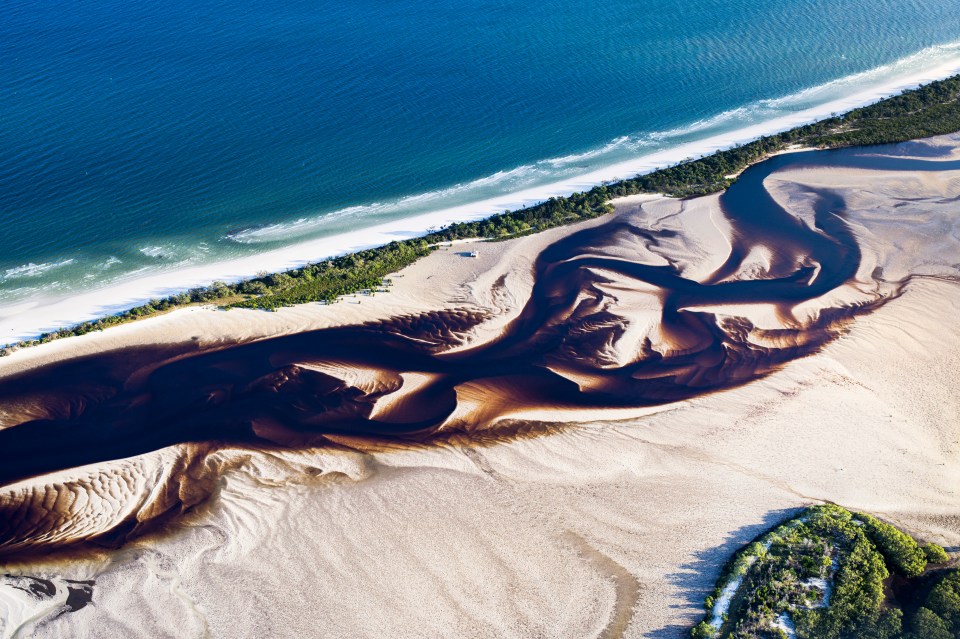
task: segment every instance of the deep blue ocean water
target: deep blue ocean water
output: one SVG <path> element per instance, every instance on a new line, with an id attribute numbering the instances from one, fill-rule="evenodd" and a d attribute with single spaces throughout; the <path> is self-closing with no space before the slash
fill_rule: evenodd
<path id="1" fill-rule="evenodd" d="M 797 93 L 902 59 L 917 66 L 959 54 L 960 2 L 953 0 L 686 0 L 608 0 L 604 2 L 469 0 L 262 1 L 4 0 L 0 13 L 0 307 L 44 293 L 74 290 L 144 272 L 208 262 L 553 181 L 730 127 L 737 127 L 839 95 L 843 82 L 821 95 Z M 947 45 L 912 60 L 911 56 L 933 45 Z"/>

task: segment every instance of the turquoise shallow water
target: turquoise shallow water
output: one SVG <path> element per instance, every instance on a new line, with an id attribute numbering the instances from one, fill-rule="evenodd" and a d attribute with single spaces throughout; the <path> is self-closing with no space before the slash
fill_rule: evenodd
<path id="1" fill-rule="evenodd" d="M 823 92 L 801 92 L 909 57 L 926 48 L 960 41 L 960 2 L 938 0 L 831 2 L 825 0 L 715 1 L 613 0 L 604 3 L 407 0 L 331 2 L 237 0 L 56 2 L 9 0 L 0 7 L 0 268 L 0 305 L 85 288 L 143 273 L 241 256 L 298 241 L 551 182 L 716 132 L 742 126 L 842 95 L 844 81 Z M 960 54 L 948 45 L 911 59 L 909 67 Z"/>

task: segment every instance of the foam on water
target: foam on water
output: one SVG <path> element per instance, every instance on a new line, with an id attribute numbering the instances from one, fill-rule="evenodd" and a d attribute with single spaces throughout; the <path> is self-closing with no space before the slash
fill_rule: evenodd
<path id="1" fill-rule="evenodd" d="M 102 263 L 98 264 L 96 268 L 101 271 L 104 271 L 109 269 L 115 265 L 122 263 L 122 260 L 114 256 L 110 256 Z"/>
<path id="2" fill-rule="evenodd" d="M 0 221 L 9 231 L 0 241 L 0 342 L 23 338 L 218 279 L 233 280 L 411 236 L 455 221 L 476 219 L 675 163 L 869 102 L 960 69 L 960 19 L 932 0 L 919 0 L 908 7 L 885 0 L 868 0 L 852 9 L 850 30 L 824 29 L 821 0 L 803 6 L 774 2 L 760 11 L 744 0 L 694 1 L 683 7 L 653 0 L 649 15 L 619 1 L 587 9 L 564 0 L 546 0 L 528 5 L 464 6 L 440 1 L 427 12 L 420 5 L 327 7 L 287 5 L 266 11 L 259 3 L 206 0 L 188 5 L 193 19 L 183 29 L 185 2 L 157 5 L 113 0 L 69 14 L 48 11 L 31 0 L 13 0 L 8 21 L 0 21 L 0 49 L 16 66 L 0 65 L 0 121 L 5 122 L 0 153 Z M 450 28 L 438 34 L 436 20 Z"/>
<path id="3" fill-rule="evenodd" d="M 329 229 L 345 218 L 361 223 L 379 221 L 389 216 L 419 214 L 431 208 L 464 203 L 483 206 L 486 214 L 502 212 L 504 208 L 491 207 L 487 196 L 492 189 L 502 191 L 506 202 L 514 206 L 531 204 L 556 195 L 567 195 L 571 192 L 563 187 L 572 176 L 583 186 L 594 186 L 602 181 L 627 177 L 664 166 L 643 161 L 653 151 L 667 151 L 681 143 L 700 141 L 709 136 L 751 128 L 814 108 L 818 110 L 797 121 L 803 123 L 863 105 L 919 83 L 947 76 L 960 69 L 960 41 L 928 48 L 895 62 L 778 98 L 760 100 L 678 128 L 616 138 L 596 149 L 520 166 L 463 184 L 440 190 L 406 197 L 393 201 L 366 204 L 232 232 L 225 237 L 236 243 L 254 244 L 295 240 Z M 512 192 L 526 191 L 535 185 L 543 188 L 541 193 L 530 191 L 523 200 L 510 199 Z M 581 178 L 586 169 L 593 169 L 593 175 L 608 175 L 592 181 Z M 765 127 L 759 135 L 778 132 L 785 127 Z M 716 149 L 705 147 L 691 150 L 698 156 Z M 749 139 L 740 134 L 736 139 L 738 143 Z"/>
<path id="4" fill-rule="evenodd" d="M 24 278 L 37 277 L 49 271 L 69 265 L 76 261 L 73 259 L 65 259 L 57 262 L 36 264 L 32 262 L 5 270 L 2 280 L 10 280 Z"/>
<path id="5" fill-rule="evenodd" d="M 557 182 L 528 188 L 479 201 L 432 210 L 407 217 L 399 217 L 364 228 L 352 224 L 353 230 L 219 262 L 197 264 L 196 256 L 174 263 L 166 272 L 147 266 L 134 271 L 140 277 L 119 279 L 99 290 L 0 308 L 0 343 L 10 343 L 82 321 L 99 317 L 197 286 L 207 285 L 216 280 L 231 282 L 251 277 L 266 270 L 272 272 L 296 267 L 327 257 L 381 245 L 397 240 L 414 237 L 456 221 L 474 220 L 586 189 L 601 183 L 640 174 L 785 130 L 876 101 L 881 98 L 938 78 L 960 72 L 960 45 L 936 48 L 940 55 L 925 51 L 889 67 L 901 72 L 888 78 L 877 72 L 837 81 L 831 85 L 860 89 L 839 99 L 730 131 L 678 144 L 587 173 L 581 173 Z M 336 212 L 335 217 L 345 217 L 363 212 L 357 219 L 376 219 L 360 206 Z M 400 202 L 434 203 L 440 197 L 435 192 L 404 199 Z M 279 225 L 250 231 L 244 238 L 256 238 L 258 232 L 283 234 L 287 227 Z M 404 207 L 399 203 L 370 205 L 381 210 L 397 211 Z M 160 247 L 145 247 L 144 254 L 159 254 Z M 319 228 L 325 223 L 321 216 L 313 222 Z M 492 176 L 483 180 L 488 184 L 502 178 Z M 866 78 L 878 80 L 876 85 L 864 84 Z M 668 132 L 671 137 L 680 138 L 680 133 Z M 451 190 L 468 190 L 466 185 Z"/>

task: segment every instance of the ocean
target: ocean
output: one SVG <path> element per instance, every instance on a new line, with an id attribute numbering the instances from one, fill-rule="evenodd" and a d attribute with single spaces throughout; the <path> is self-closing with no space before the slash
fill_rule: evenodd
<path id="1" fill-rule="evenodd" d="M 851 95 L 875 96 L 960 67 L 960 2 L 939 0 L 770 0 L 763 2 L 736 0 L 610 0 L 606 2 L 467 0 L 320 1 L 200 0 L 82 2 L 7 0 L 0 6 L 0 292 L 0 342 L 21 338 L 219 277 L 237 277 L 409 235 L 453 219 L 476 217 L 694 154 L 700 143 L 827 109 Z"/>

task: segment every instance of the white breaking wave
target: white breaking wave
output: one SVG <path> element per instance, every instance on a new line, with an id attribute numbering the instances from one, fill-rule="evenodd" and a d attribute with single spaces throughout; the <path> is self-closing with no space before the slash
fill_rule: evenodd
<path id="1" fill-rule="evenodd" d="M 109 269 L 114 265 L 122 263 L 122 260 L 114 256 L 109 256 L 105 261 L 100 264 L 96 266 L 97 270 L 104 271 Z"/>
<path id="2" fill-rule="evenodd" d="M 287 240 L 324 230 L 346 219 L 368 219 L 406 213 L 415 214 L 428 211 L 438 205 L 463 201 L 465 196 L 517 191 L 534 185 L 568 177 L 584 170 L 583 162 L 618 152 L 627 154 L 657 147 L 663 134 L 656 133 L 640 137 L 622 136 L 599 148 L 587 152 L 548 159 L 502 171 L 469 182 L 456 184 L 447 188 L 404 197 L 391 201 L 357 205 L 314 216 L 306 216 L 293 220 L 247 228 L 227 234 L 225 239 L 242 244 L 254 244 Z"/>
<path id="3" fill-rule="evenodd" d="M 552 187 L 585 170 L 596 172 L 630 164 L 630 157 L 640 162 L 650 151 L 665 151 L 674 146 L 724 132 L 743 129 L 829 103 L 835 103 L 837 107 L 797 123 L 801 124 L 868 103 L 897 91 L 918 84 L 917 74 L 923 74 L 923 81 L 944 77 L 941 67 L 955 65 L 960 67 L 960 42 L 930 47 L 910 56 L 883 66 L 841 78 L 782 97 L 759 100 L 677 128 L 618 137 L 595 149 L 523 165 L 468 182 L 425 193 L 408 196 L 391 201 L 355 205 L 338 210 L 245 229 L 228 234 L 225 239 L 247 245 L 301 239 L 330 230 L 346 218 L 360 221 L 366 218 L 370 224 L 388 216 L 416 215 L 441 206 L 450 207 L 475 201 L 480 208 L 492 195 L 505 196 L 540 184 L 545 193 L 543 197 L 522 201 L 527 205 L 559 193 Z M 583 185 L 588 188 L 606 180 L 624 178 L 659 168 L 664 165 L 638 164 L 636 170 L 626 169 L 620 172 L 610 172 L 608 177 Z M 705 146 L 701 151 L 678 157 L 674 161 L 690 159 L 713 152 L 716 148 Z M 875 90 L 869 99 L 847 101 L 850 95 Z M 493 210 L 483 208 L 487 214 L 502 212 L 507 207 Z M 777 133 L 782 128 L 757 134 Z"/>
<path id="4" fill-rule="evenodd" d="M 840 78 L 781 97 L 764 99 L 720 113 L 687 126 L 652 134 L 653 138 L 668 139 L 682 137 L 735 125 L 745 125 L 843 99 L 851 95 L 879 85 L 885 85 L 894 79 L 913 78 L 918 72 L 935 71 L 944 66 L 960 63 L 960 41 L 930 47 L 910 56 L 879 67 Z M 830 113 L 838 113 L 863 104 L 854 104 Z M 921 82 L 909 83 L 899 89 L 910 89 Z M 936 76 L 946 77 L 950 73 Z"/>
<path id="5" fill-rule="evenodd" d="M 621 136 L 609 142 L 600 148 L 582 153 L 569 155 L 552 159 L 544 160 L 543 163 L 556 167 L 561 167 L 578 163 L 604 155 L 614 151 L 623 150 L 639 150 L 640 148 L 652 146 L 654 143 L 652 136 L 647 135 L 644 139 L 631 136 Z"/>
<path id="6" fill-rule="evenodd" d="M 780 98 L 762 101 L 771 108 L 797 108 L 838 99 L 854 91 L 861 91 L 865 88 L 888 83 L 893 79 L 913 78 L 919 73 L 935 72 L 943 67 L 955 64 L 960 58 L 960 41 L 931 46 L 914 54 L 885 65 L 847 76 Z"/>
<path id="7" fill-rule="evenodd" d="M 141 247 L 139 250 L 141 254 L 148 257 L 160 259 L 168 257 L 173 253 L 168 248 L 160 246 L 150 246 L 146 247 Z"/>
<path id="8" fill-rule="evenodd" d="M 72 258 L 54 262 L 37 264 L 32 262 L 5 270 L 5 274 L 2 279 L 7 280 L 29 277 L 36 277 L 54 269 L 72 264 L 76 261 Z"/>
<path id="9" fill-rule="evenodd" d="M 619 137 L 596 150 L 526 165 L 442 190 L 406 197 L 394 202 L 358 205 L 323 215 L 302 217 L 292 224 L 282 223 L 232 233 L 230 240 L 246 244 L 297 239 L 286 246 L 216 263 L 181 263 L 161 272 L 152 267 L 141 277 L 127 276 L 98 290 L 74 292 L 69 296 L 11 306 L 0 305 L 0 342 L 19 341 L 194 287 L 207 285 L 216 280 L 231 282 L 251 277 L 262 271 L 276 272 L 330 257 L 413 237 L 454 222 L 475 220 L 591 188 L 603 183 L 631 177 L 806 124 L 871 103 L 925 83 L 960 73 L 960 41 L 931 47 L 890 64 L 839 79 L 780 98 L 765 100 L 720 114 L 682 128 L 634 137 Z M 585 171 L 577 163 L 620 154 L 632 147 L 655 146 L 644 153 Z M 302 237 L 332 224 L 334 233 L 308 240 Z M 352 223 L 341 233 L 332 222 L 339 218 Z M 674 138 L 678 143 L 665 147 L 661 141 Z"/>
<path id="10" fill-rule="evenodd" d="M 438 203 L 493 187 L 498 191 L 515 189 L 532 185 L 538 178 L 549 177 L 554 173 L 542 167 L 543 161 L 533 165 L 523 165 L 510 170 L 499 172 L 477 180 L 426 193 L 408 196 L 393 201 L 372 203 L 348 207 L 313 217 L 302 217 L 290 222 L 281 222 L 245 229 L 228 234 L 225 238 L 236 243 L 247 244 L 281 241 L 321 230 L 345 219 L 369 219 L 407 212 L 415 213 L 428 211 Z"/>

